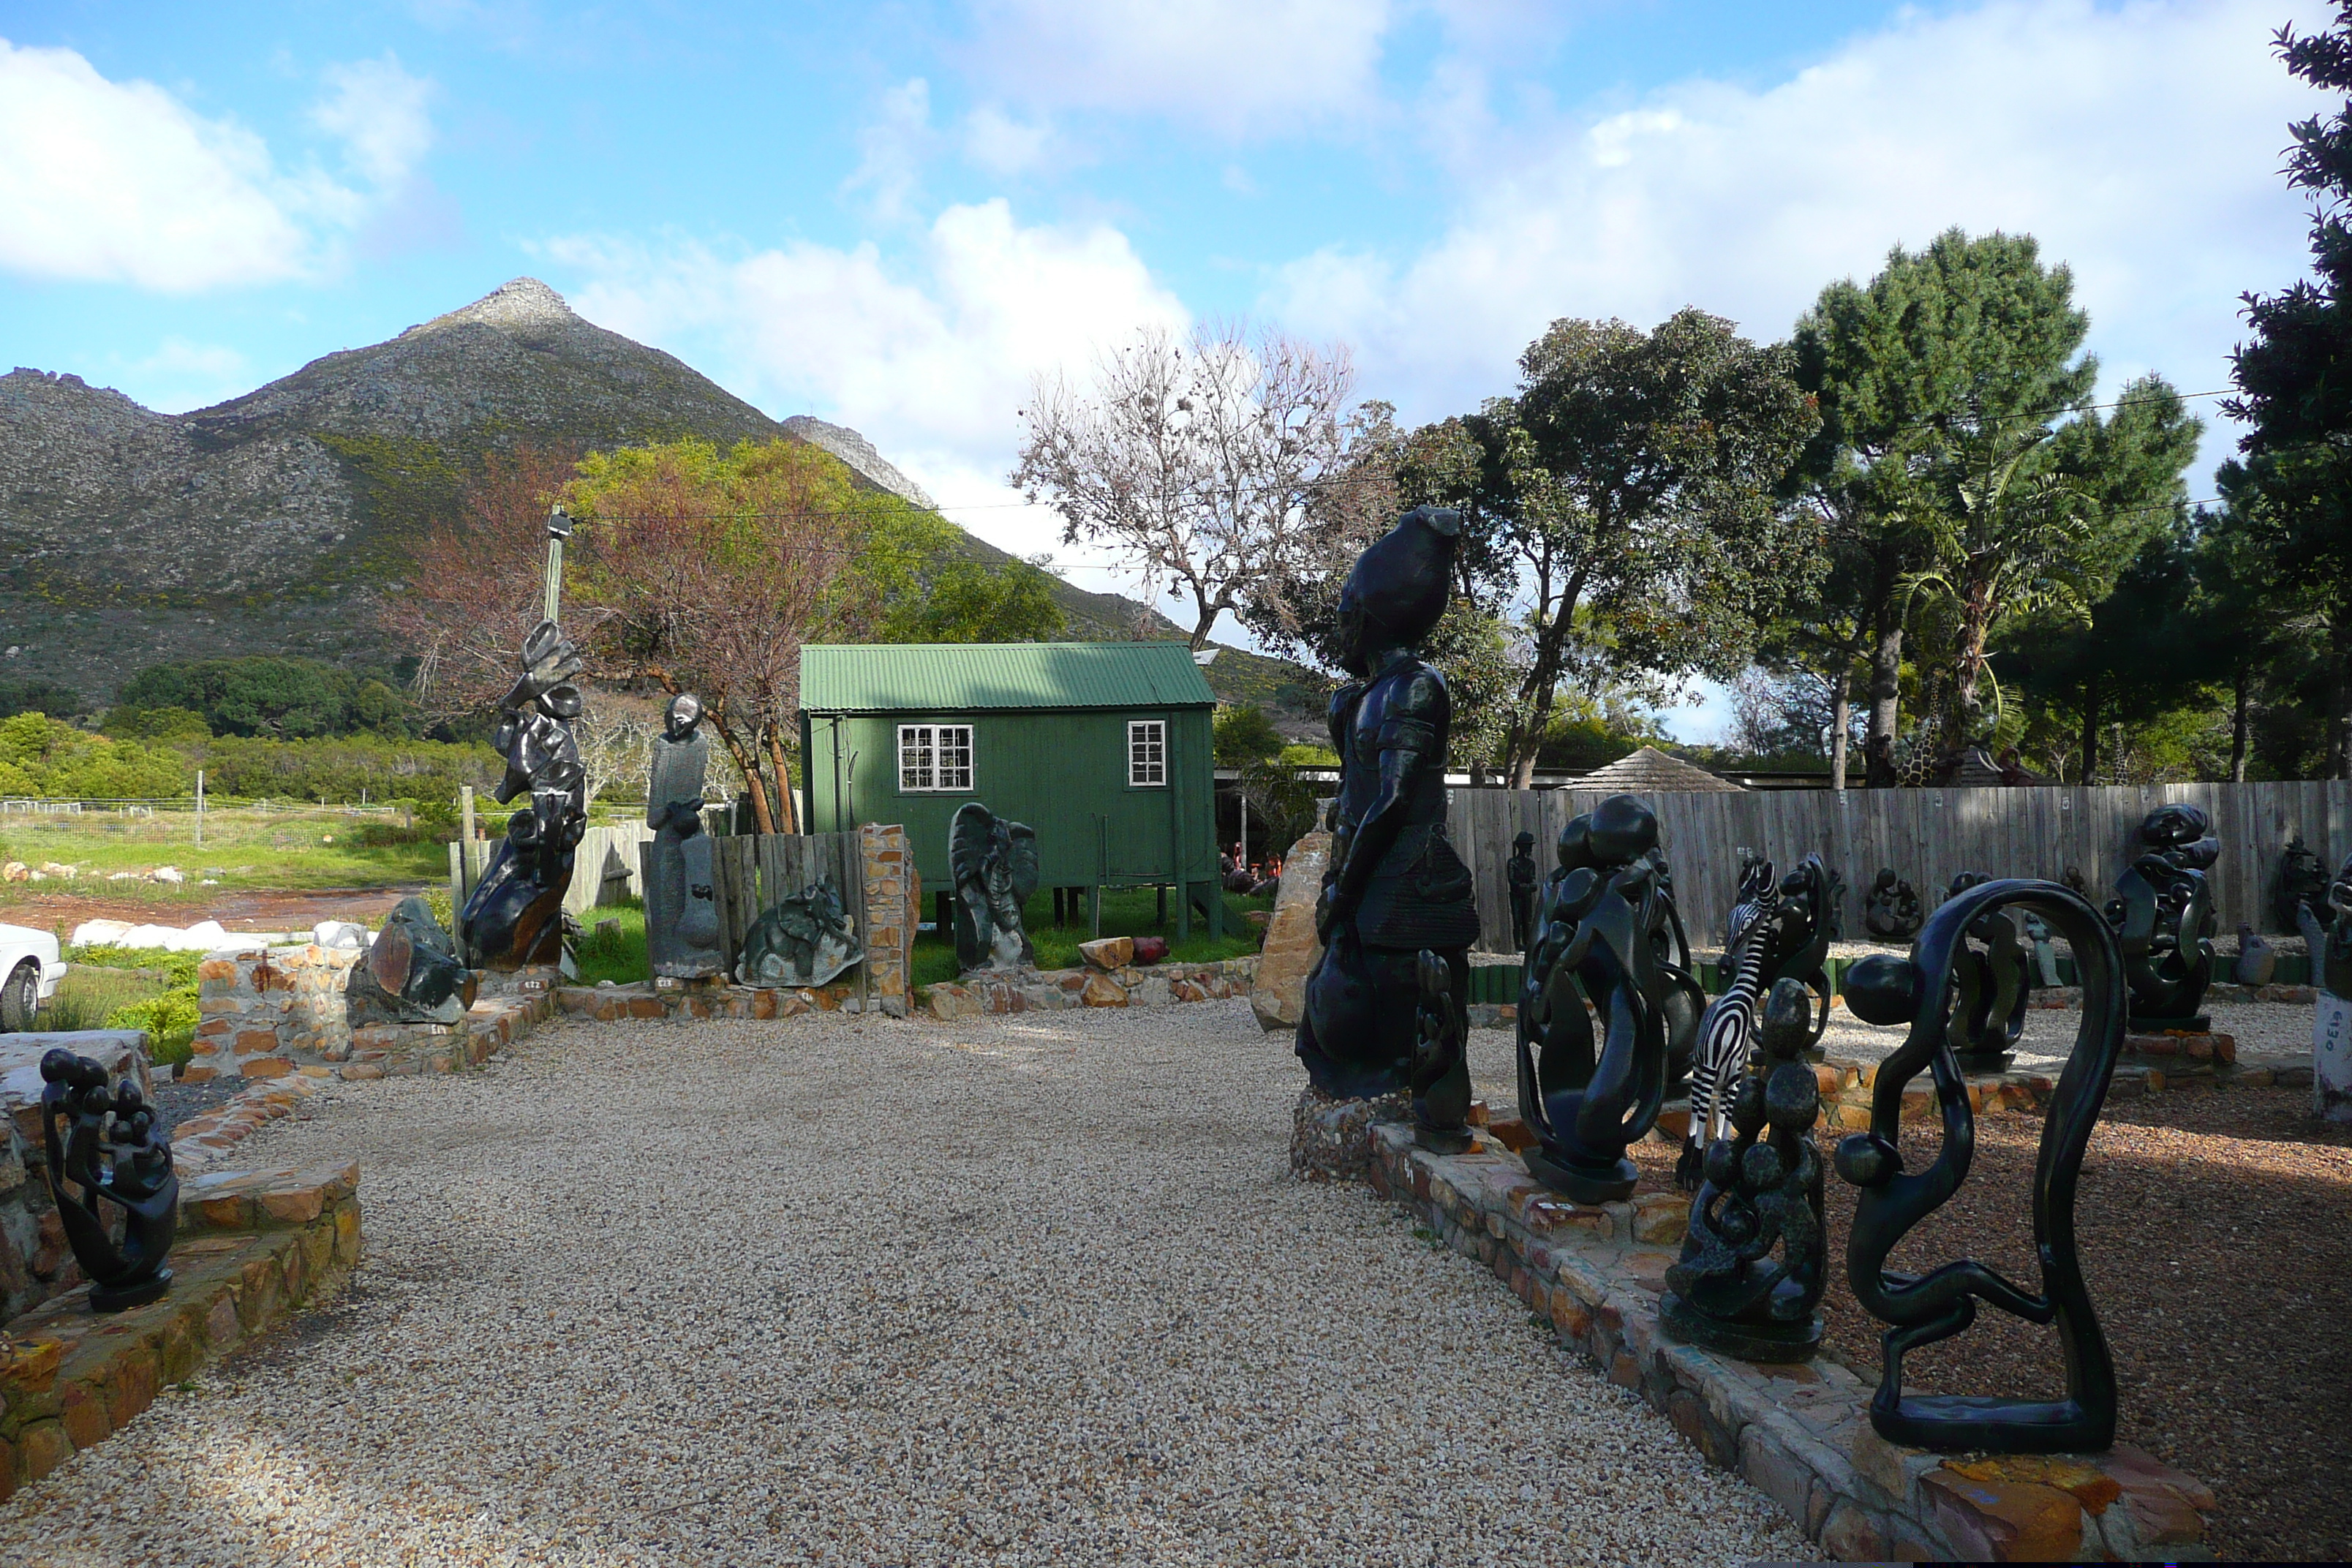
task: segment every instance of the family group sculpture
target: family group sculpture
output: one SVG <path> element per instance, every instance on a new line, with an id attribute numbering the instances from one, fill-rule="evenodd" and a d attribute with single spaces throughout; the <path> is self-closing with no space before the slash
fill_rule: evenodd
<path id="1" fill-rule="evenodd" d="M 1908 942 L 1916 936 L 1925 918 L 1921 902 L 1911 883 L 1901 879 L 1892 868 L 1880 868 L 1864 898 L 1864 928 L 1872 938 L 1880 942 Z"/>
<path id="2" fill-rule="evenodd" d="M 167 1291 L 173 1277 L 165 1263 L 176 1234 L 180 1186 L 173 1164 L 169 1124 L 160 1119 L 133 1081 L 111 1084 L 103 1065 L 59 1047 L 46 1051 L 38 1068 L 45 1085 L 39 1104 L 48 1184 L 58 1220 L 81 1272 L 89 1279 L 92 1310 L 113 1313 L 156 1300 Z"/>

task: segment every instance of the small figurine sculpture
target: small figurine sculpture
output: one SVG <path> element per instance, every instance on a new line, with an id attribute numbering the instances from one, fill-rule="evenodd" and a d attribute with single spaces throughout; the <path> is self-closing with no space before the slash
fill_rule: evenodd
<path id="1" fill-rule="evenodd" d="M 1624 1150 L 1651 1130 L 1665 1095 L 1671 1019 L 1696 1017 L 1705 997 L 1688 973 L 1661 961 L 1657 952 L 1656 817 L 1637 796 L 1618 794 L 1565 825 L 1558 844 L 1559 867 L 1543 887 L 1542 917 L 1525 967 L 1517 1018 L 1518 1098 L 1523 1119 L 1540 1142 L 1521 1152 L 1530 1174 L 1579 1203 L 1598 1204 L 1630 1196 L 1639 1173 Z M 1588 996 L 1606 1032 L 1597 1057 Z M 1679 993 L 1687 1004 L 1676 1013 L 1667 1005 Z"/>
<path id="2" fill-rule="evenodd" d="M 2029 994 L 2027 960 L 2010 910 L 1994 910 L 1969 926 L 1954 954 L 1957 998 L 1950 1018 L 1950 1040 L 1955 1058 L 1964 1072 L 1995 1074 L 2007 1071 L 2023 1033 Z M 1965 871 L 1956 875 L 1947 890 L 1947 902 L 1993 879 L 1983 874 Z"/>
<path id="3" fill-rule="evenodd" d="M 2239 926 L 2238 952 L 2232 969 L 2232 980 L 2241 986 L 2256 987 L 2269 984 L 2274 975 L 2277 961 L 2277 951 L 2248 923 L 2242 921 Z"/>
<path id="4" fill-rule="evenodd" d="M 825 984 L 858 961 L 861 953 L 856 929 L 846 915 L 840 893 L 827 878 L 782 900 L 754 920 L 745 938 L 736 976 L 742 984 L 761 987 L 803 987 Z"/>
<path id="5" fill-rule="evenodd" d="M 2329 879 L 2324 861 L 2296 834 L 2283 852 L 2274 907 L 2280 930 L 2309 935 L 2305 927 L 2307 916 L 2324 926 L 2330 917 L 2327 900 Z"/>
<path id="6" fill-rule="evenodd" d="M 1826 1284 L 1822 1168 L 1811 1135 L 1819 1110 L 1819 1088 L 1811 1065 L 1803 1059 L 1812 1026 L 1813 1001 L 1801 982 L 1785 977 L 1773 984 L 1759 1034 L 1760 1072 L 1742 1071 L 1729 1100 L 1727 1136 L 1717 1136 L 1705 1148 L 1703 1182 L 1693 1203 L 1680 1259 L 1666 1270 L 1667 1293 L 1661 1302 L 1661 1322 L 1670 1336 L 1750 1362 L 1790 1362 L 1811 1358 L 1820 1344 L 1822 1325 L 1814 1311 Z"/>
<path id="7" fill-rule="evenodd" d="M 1712 1141 L 1727 1136 L 1732 1095 L 1747 1068 L 1756 1037 L 1758 1000 L 1785 978 L 1810 993 L 1819 1005 L 1808 1013 L 1806 1049 L 1811 1049 L 1828 1026 L 1831 994 L 1823 961 L 1837 932 L 1837 912 L 1842 879 L 1815 856 L 1808 856 L 1784 879 L 1777 879 L 1771 861 L 1750 858 L 1744 860 L 1738 897 L 1727 920 L 1726 989 L 1708 1004 L 1698 1026 L 1696 1060 L 1690 1081 L 1690 1123 L 1676 1171 L 1677 1184 L 1687 1192 L 1699 1187 L 1704 1154 Z"/>
<path id="8" fill-rule="evenodd" d="M 1009 970 L 1034 965 L 1034 951 L 1024 923 L 1024 909 L 1039 882 L 1039 862 L 1034 832 L 1027 826 L 998 818 L 982 804 L 974 800 L 961 805 L 950 823 L 950 864 L 955 889 L 953 907 L 954 937 L 960 972 L 985 969 Z"/>
<path id="9" fill-rule="evenodd" d="M 1444 958 L 1425 948 L 1416 957 L 1421 995 L 1417 1010 L 1418 1040 L 1408 1078 L 1417 1143 L 1440 1153 L 1463 1153 L 1475 1142 L 1466 1127 L 1468 1080 L 1465 1065 L 1466 1010 L 1456 1004 L 1452 993 L 1452 969 Z M 1464 1101 L 1459 1107 L 1439 1100 L 1458 1090 Z"/>
<path id="10" fill-rule="evenodd" d="M 425 899 L 414 896 L 402 900 L 385 921 L 364 958 L 352 967 L 346 984 L 346 1009 L 351 1024 L 399 1023 L 457 1024 L 464 1016 L 477 995 L 477 978 L 459 957 L 454 940 L 442 929 Z"/>
<path id="11" fill-rule="evenodd" d="M 464 951 L 484 966 L 506 971 L 550 962 L 568 966 L 562 907 L 575 851 L 585 831 L 585 776 L 571 728 L 583 706 L 575 678 L 583 667 L 578 649 L 561 634 L 557 621 L 563 543 L 572 526 L 560 507 L 547 520 L 549 548 L 543 616 L 524 640 L 521 674 L 500 702 L 492 744 L 506 760 L 505 775 L 494 797 L 503 805 L 527 795 L 529 804 L 515 813 L 487 868 L 457 916 L 457 934 Z"/>
<path id="12" fill-rule="evenodd" d="M 2142 848 L 2117 879 L 2105 914 L 2117 934 L 2132 1000 L 2129 1024 L 2135 1032 L 2206 1031 L 2210 1019 L 2198 1011 L 2212 975 L 2212 939 L 2218 921 L 2204 873 L 2217 859 L 2219 846 L 2205 811 L 2193 805 L 2174 802 L 2151 811 L 2137 831 Z"/>
<path id="13" fill-rule="evenodd" d="M 1873 1426 L 1890 1442 L 1944 1451 L 1976 1449 L 2013 1453 L 2088 1452 L 2108 1447 L 2115 1436 L 2117 1393 L 2114 1366 L 2084 1282 L 2074 1240 L 2074 1208 L 2083 1159 L 2121 1050 L 2126 1023 L 2122 954 L 2113 928 L 2086 900 L 2056 883 L 2002 879 L 1969 888 L 1934 911 L 1908 958 L 1885 954 L 1865 958 L 1848 972 L 1843 991 L 1855 1016 L 1871 1024 L 1909 1026 L 1905 1041 L 1881 1065 L 1873 1086 L 1871 1128 L 1843 1139 L 1833 1161 L 1840 1176 L 1859 1190 L 1848 1246 L 1850 1285 L 1856 1300 L 1890 1327 L 1884 1338 L 1884 1367 L 1869 1412 Z M 2080 972 L 2084 1001 L 2077 1035 L 2044 1119 L 2031 1207 L 2042 1286 L 2037 1294 L 1965 1258 L 1925 1271 L 1885 1268 L 1903 1238 L 1956 1193 L 1968 1174 L 1976 1131 L 1967 1084 L 1953 1056 L 1950 1023 L 1968 932 L 1986 916 L 2031 906 L 2069 942 Z M 2055 1329 L 2067 1372 L 2064 1396 L 2044 1401 L 1906 1394 L 1903 1361 L 1906 1352 L 1959 1333 L 1973 1322 L 1979 1302 Z M 1925 1169 L 1908 1172 L 1897 1144 L 1905 1092 L 1922 1069 L 1931 1072 L 1942 1124 L 1941 1146 Z"/>
<path id="14" fill-rule="evenodd" d="M 1524 954 L 1529 942 L 1539 872 L 1531 849 L 1537 838 L 1533 832 L 1522 831 L 1514 839 L 1514 851 L 1505 866 L 1513 931 L 1514 951 Z"/>
<path id="15" fill-rule="evenodd" d="M 164 1263 L 175 1237 L 179 1193 L 169 1133 L 132 1081 L 110 1087 L 103 1066 L 59 1047 L 46 1051 L 39 1067 L 45 1083 L 40 1104 L 47 1177 L 57 1214 L 80 1270 L 91 1280 L 90 1306 L 97 1312 L 116 1312 L 156 1300 L 165 1293 L 173 1276 Z M 114 1238 L 112 1217 L 100 1206 L 102 1201 L 121 1210 L 121 1241 Z"/>
<path id="16" fill-rule="evenodd" d="M 1422 506 L 1361 553 L 1341 587 L 1337 659 L 1354 679 L 1332 699 L 1329 722 L 1341 775 L 1331 812 L 1333 840 L 1316 911 L 1317 931 L 1326 948 L 1308 976 L 1295 1048 L 1317 1089 L 1332 1099 L 1375 1099 L 1418 1087 L 1412 1101 L 1415 1131 L 1425 1142 L 1444 1142 L 1459 1135 L 1471 1100 L 1467 1063 L 1458 1056 L 1436 1081 L 1416 1087 L 1424 950 L 1449 970 L 1448 1002 L 1466 1035 L 1469 949 L 1480 931 L 1470 873 L 1447 837 L 1444 776 L 1452 704 L 1444 678 L 1414 652 L 1446 607 L 1461 519 L 1452 510 Z"/>
<path id="17" fill-rule="evenodd" d="M 2030 910 L 2020 913 L 2019 920 L 2032 960 L 2035 983 L 2045 988 L 2056 988 L 2061 983 L 2053 938 L 2046 922 Z"/>
<path id="18" fill-rule="evenodd" d="M 2087 879 L 2078 866 L 2068 864 L 2063 869 L 2060 880 L 2063 886 L 2088 900 L 2091 896 Z"/>
<path id="19" fill-rule="evenodd" d="M 698 978 L 722 973 L 710 839 L 702 827 L 703 789 L 709 743 L 699 729 L 703 708 L 696 696 L 679 693 L 667 707 L 664 733 L 653 742 L 646 821 L 656 834 L 647 854 L 645 905 L 648 958 L 655 976 Z"/>
<path id="20" fill-rule="evenodd" d="M 1881 868 L 1864 899 L 1864 927 L 1875 941 L 1908 943 L 1916 934 L 1925 918 L 1919 900 L 1910 882 L 1900 879 L 1892 868 Z"/>

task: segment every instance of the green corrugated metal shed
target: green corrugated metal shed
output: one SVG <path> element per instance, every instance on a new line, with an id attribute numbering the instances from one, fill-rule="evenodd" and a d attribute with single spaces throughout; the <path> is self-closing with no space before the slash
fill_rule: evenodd
<path id="1" fill-rule="evenodd" d="M 959 645 L 813 645 L 803 647 L 802 706 L 822 713 L 865 714 L 917 710 L 956 711 L 1006 709 L 1214 707 L 1215 696 L 1184 643 L 1157 642 Z"/>
<path id="2" fill-rule="evenodd" d="M 971 800 L 1036 829 L 1044 887 L 1184 886 L 1210 911 L 1213 931 L 1223 928 L 1214 826 L 1212 689 L 1184 643 L 1109 643 L 804 646 L 802 657 L 802 741 L 808 831 L 824 833 L 881 821 L 905 825 L 926 890 L 948 889 L 947 837 L 954 811 Z M 1179 929 L 1188 929 L 1192 899 L 1179 898 Z M 1138 731 L 1149 737 L 1150 763 L 1138 763 Z"/>

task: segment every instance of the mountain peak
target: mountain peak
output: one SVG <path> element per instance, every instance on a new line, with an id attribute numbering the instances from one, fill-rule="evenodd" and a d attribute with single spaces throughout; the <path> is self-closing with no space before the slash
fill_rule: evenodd
<path id="1" fill-rule="evenodd" d="M 536 278 L 521 277 L 509 280 L 478 300 L 404 331 L 402 338 L 431 332 L 457 325 L 478 323 L 506 330 L 565 325 L 579 320 L 561 294 Z"/>

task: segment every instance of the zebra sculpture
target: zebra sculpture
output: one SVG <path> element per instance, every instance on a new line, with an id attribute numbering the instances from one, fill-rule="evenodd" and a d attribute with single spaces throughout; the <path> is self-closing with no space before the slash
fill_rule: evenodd
<path id="1" fill-rule="evenodd" d="M 1676 1183 L 1684 1191 L 1696 1192 L 1701 1184 L 1705 1152 L 1711 1141 L 1728 1135 L 1728 1118 L 1757 1037 L 1759 999 L 1780 979 L 1798 980 L 1812 995 L 1805 1047 L 1813 1048 L 1828 1026 L 1830 990 L 1824 964 L 1829 943 L 1837 936 L 1843 880 L 1815 856 L 1808 856 L 1782 879 L 1769 860 L 1748 859 L 1744 864 L 1738 892 L 1727 923 L 1724 991 L 1709 1003 L 1700 1021 L 1690 1079 L 1689 1126 L 1676 1168 Z"/>

